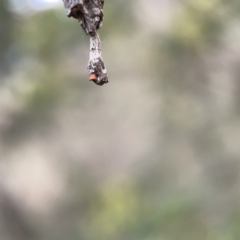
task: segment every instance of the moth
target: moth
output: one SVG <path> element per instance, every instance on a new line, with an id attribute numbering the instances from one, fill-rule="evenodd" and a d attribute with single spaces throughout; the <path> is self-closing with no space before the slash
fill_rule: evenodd
<path id="1" fill-rule="evenodd" d="M 68 17 L 71 17 L 78 20 L 82 28 L 86 34 L 90 36 L 90 50 L 88 67 L 89 75 L 89 80 L 95 83 L 100 86 L 108 82 L 107 70 L 106 70 L 101 53 L 101 43 L 100 38 L 97 31 L 102 25 L 103 19 L 104 14 L 103 13 L 104 0 L 63 0 L 64 5 L 66 9 L 66 13 Z"/>

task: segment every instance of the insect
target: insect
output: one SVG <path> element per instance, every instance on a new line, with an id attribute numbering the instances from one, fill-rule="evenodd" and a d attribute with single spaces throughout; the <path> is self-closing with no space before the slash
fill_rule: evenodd
<path id="1" fill-rule="evenodd" d="M 63 0 L 66 11 L 68 17 L 73 17 L 79 21 L 82 28 L 87 35 L 90 35 L 90 55 L 88 67 L 90 77 L 89 79 L 98 85 L 102 85 L 108 82 L 107 70 L 106 70 L 101 54 L 101 42 L 97 30 L 102 26 L 103 16 L 103 12 L 104 0 Z"/>

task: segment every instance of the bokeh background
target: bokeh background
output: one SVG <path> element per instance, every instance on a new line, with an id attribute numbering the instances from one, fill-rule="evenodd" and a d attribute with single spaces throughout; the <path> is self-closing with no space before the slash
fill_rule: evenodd
<path id="1" fill-rule="evenodd" d="M 66 18 L 62 0 L 0 0 L 0 219 L 0 240 L 181 240 L 240 240 L 240 61 L 240 0 L 134 0 L 128 1 L 106 0 L 104 24 L 100 31 L 104 59 L 109 73 L 110 84 L 99 87 L 88 81 L 87 65 L 88 61 L 89 38 L 84 34 L 77 21 Z"/>

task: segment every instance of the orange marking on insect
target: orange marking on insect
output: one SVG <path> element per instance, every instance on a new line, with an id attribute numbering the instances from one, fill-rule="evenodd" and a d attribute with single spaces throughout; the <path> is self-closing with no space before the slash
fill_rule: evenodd
<path id="1" fill-rule="evenodd" d="M 89 79 L 91 81 L 96 81 L 97 80 L 97 76 L 94 74 L 90 74 Z"/>

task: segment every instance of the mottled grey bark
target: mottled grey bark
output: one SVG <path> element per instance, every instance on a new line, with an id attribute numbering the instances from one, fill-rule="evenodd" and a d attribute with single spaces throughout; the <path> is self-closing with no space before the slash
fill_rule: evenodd
<path id="1" fill-rule="evenodd" d="M 78 20 L 85 33 L 90 36 L 90 57 L 88 67 L 89 73 L 90 75 L 89 80 L 93 81 L 98 85 L 102 85 L 108 82 L 107 70 L 106 70 L 101 54 L 101 43 L 98 33 L 97 35 L 97 30 L 101 27 L 103 19 L 103 10 L 104 0 L 63 0 L 67 13 L 67 17 L 72 17 Z"/>

